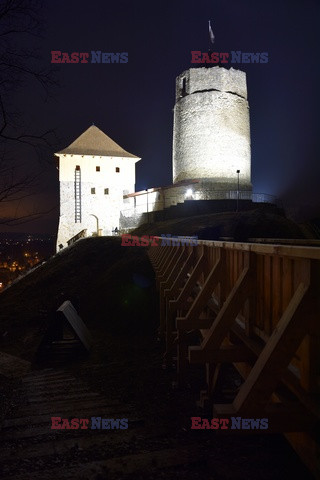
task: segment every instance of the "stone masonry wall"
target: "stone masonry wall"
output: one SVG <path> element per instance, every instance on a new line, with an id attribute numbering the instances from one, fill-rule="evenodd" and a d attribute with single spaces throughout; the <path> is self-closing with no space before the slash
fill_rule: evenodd
<path id="1" fill-rule="evenodd" d="M 242 177 L 242 184 L 251 189 L 251 160 L 250 137 L 249 108 L 247 100 L 245 73 L 232 69 L 228 70 L 218 67 L 208 68 L 191 69 L 179 76 L 177 80 L 177 100 L 174 110 L 173 155 L 173 182 L 198 178 L 212 178 L 217 183 L 230 184 L 230 188 L 234 188 L 237 182 L 236 170 L 240 170 Z"/>

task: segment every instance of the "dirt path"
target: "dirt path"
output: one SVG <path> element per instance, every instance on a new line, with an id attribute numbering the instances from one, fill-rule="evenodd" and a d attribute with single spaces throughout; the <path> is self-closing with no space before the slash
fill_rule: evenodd
<path id="1" fill-rule="evenodd" d="M 198 415 L 191 398 L 191 392 L 181 392 L 171 389 L 170 373 L 161 369 L 161 346 L 151 339 L 128 343 L 115 342 L 103 337 L 101 331 L 92 355 L 63 368 L 47 368 L 26 373 L 14 382 L 15 396 L 19 400 L 2 423 L 0 461 L 2 480 L 54 480 L 59 479 L 100 480 L 104 479 L 119 480 L 201 479 L 210 480 L 272 480 L 293 477 L 307 480 L 311 477 L 281 436 L 228 436 L 190 430 L 190 415 Z M 128 419 L 128 429 L 99 429 L 51 430 L 51 417 L 72 418 L 82 418 L 101 417 L 107 419 Z"/>
<path id="2" fill-rule="evenodd" d="M 77 379 L 64 370 L 47 369 L 32 372 L 22 377 L 19 392 L 25 402 L 2 424 L 0 461 L 2 466 L 2 479 L 34 479 L 101 478 L 108 473 L 108 478 L 117 478 L 140 471 L 150 471 L 197 462 L 201 455 L 201 451 L 196 445 L 183 448 L 178 446 L 168 447 L 167 439 L 162 439 L 161 432 L 151 432 L 145 425 L 144 419 L 138 417 L 133 405 L 109 399 L 99 393 L 95 392 L 81 380 Z M 107 419 L 128 419 L 128 429 L 98 430 L 83 429 L 71 430 L 51 430 L 52 417 L 89 419 L 93 417 L 101 417 Z M 145 449 L 145 441 L 149 442 L 149 450 Z"/>

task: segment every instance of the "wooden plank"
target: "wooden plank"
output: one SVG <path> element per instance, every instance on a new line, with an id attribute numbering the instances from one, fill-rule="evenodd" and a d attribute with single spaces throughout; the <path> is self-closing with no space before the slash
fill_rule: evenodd
<path id="1" fill-rule="evenodd" d="M 197 321 L 200 315 L 212 294 L 215 287 L 219 282 L 220 277 L 220 273 L 223 267 L 225 258 L 223 252 L 221 252 L 221 255 L 217 262 L 208 276 L 203 286 L 199 292 L 192 305 L 185 317 L 177 317 L 176 321 L 176 325 L 178 329 L 182 329 L 197 328 Z"/>
<path id="2" fill-rule="evenodd" d="M 159 285 L 162 283 L 166 283 L 169 279 L 170 275 L 175 264 L 180 255 L 181 251 L 184 247 L 177 247 L 173 246 L 175 247 L 165 247 L 171 249 L 171 253 L 168 259 L 168 263 L 167 263 L 163 272 L 163 273 L 159 274 L 157 281 Z"/>
<path id="3" fill-rule="evenodd" d="M 263 288 L 264 292 L 263 297 L 263 302 L 264 330 L 268 336 L 272 331 L 272 310 L 273 306 L 272 302 L 273 298 L 272 291 L 272 263 L 271 258 L 268 254 L 268 256 L 263 256 L 264 262 L 264 267 Z"/>
<path id="4" fill-rule="evenodd" d="M 164 247 L 160 247 L 149 247 L 152 248 L 157 248 L 157 253 L 154 257 L 154 269 L 157 273 L 157 270 L 161 264 L 161 263 L 163 259 L 167 253 L 167 251 Z"/>
<path id="5" fill-rule="evenodd" d="M 294 265 L 293 263 L 293 259 L 284 257 L 282 260 L 282 282 L 283 286 L 282 291 L 283 292 L 282 299 L 282 311 L 285 311 L 291 299 L 294 292 L 293 279 L 293 269 Z"/>
<path id="6" fill-rule="evenodd" d="M 161 275 L 165 268 L 167 262 L 171 254 L 171 248 L 169 247 L 162 247 L 163 249 L 163 253 L 156 267 L 155 266 L 155 271 L 157 276 Z"/>
<path id="7" fill-rule="evenodd" d="M 277 257 L 272 257 L 272 296 L 273 300 L 272 307 L 272 330 L 275 328 L 281 316 L 282 312 L 281 306 L 282 304 L 282 298 L 281 277 L 282 273 L 281 268 L 281 258 Z"/>
<path id="8" fill-rule="evenodd" d="M 163 335 L 164 333 L 166 321 L 166 309 L 167 303 L 166 298 L 165 291 L 172 283 L 177 276 L 179 271 L 181 267 L 180 268 L 181 263 L 185 257 L 186 253 L 185 247 L 182 247 L 181 251 L 177 250 L 176 254 L 173 258 L 175 263 L 171 268 L 171 272 L 168 277 L 166 281 L 159 283 L 160 297 L 160 303 L 159 307 L 160 313 L 160 321 L 159 334 Z"/>
<path id="9" fill-rule="evenodd" d="M 161 281 L 162 288 L 161 292 L 166 288 L 170 288 L 170 286 L 175 277 L 175 275 L 178 269 L 181 268 L 181 264 L 183 260 L 186 256 L 186 251 L 185 247 L 180 247 L 182 248 L 175 247 L 176 249 L 175 254 L 174 254 L 167 270 L 164 275 L 167 278 L 163 281 Z M 159 279 L 160 281 L 160 276 Z"/>
<path id="10" fill-rule="evenodd" d="M 309 286 L 301 283 L 273 333 L 247 378 L 234 401 L 234 405 L 237 411 L 253 411 L 268 403 L 272 394 L 280 380 L 283 373 L 290 361 L 306 332 L 310 314 L 311 314 L 309 302 L 305 300 L 306 295 Z"/>
<path id="11" fill-rule="evenodd" d="M 248 295 L 248 288 L 251 283 L 251 273 L 248 267 L 246 267 L 238 279 L 228 298 L 219 312 L 216 319 L 204 339 L 200 347 L 189 347 L 189 358 L 192 360 L 193 350 L 205 349 L 212 350 L 218 349 L 223 341 L 235 320 L 236 316 Z"/>
<path id="12" fill-rule="evenodd" d="M 164 294 L 166 298 L 173 299 L 177 297 L 180 293 L 179 288 L 181 288 L 184 281 L 193 264 L 195 263 L 195 257 L 194 250 L 192 250 L 192 251 L 188 253 L 188 256 L 176 277 L 174 282 L 171 287 L 172 288 L 166 289 L 165 288 Z"/>
<path id="13" fill-rule="evenodd" d="M 201 347 L 189 347 L 190 361 L 198 355 L 198 361 L 207 366 L 214 366 L 207 378 L 209 393 L 212 387 L 216 366 L 225 361 L 232 362 L 245 379 L 245 384 L 253 379 L 254 384 L 243 402 L 232 406 L 234 411 L 253 412 L 255 408 L 260 411 L 264 411 L 269 401 L 279 402 L 293 395 L 304 405 L 308 412 L 318 416 L 317 397 L 319 390 L 319 364 L 320 348 L 319 325 L 319 299 L 320 271 L 320 248 L 294 245 L 265 245 L 231 242 L 199 241 L 199 247 L 193 249 L 197 257 L 201 256 L 201 246 L 204 250 L 205 263 L 197 278 L 193 277 L 194 281 L 184 301 L 178 306 L 172 302 L 170 315 L 174 315 L 192 295 L 194 305 L 194 292 L 199 295 L 199 285 L 205 285 L 209 269 L 215 262 L 218 250 L 222 248 L 225 253 L 226 260 L 220 276 L 220 281 L 211 294 L 216 298 L 208 298 L 208 302 L 203 306 L 203 313 L 194 316 L 192 327 L 198 326 L 204 336 Z M 234 284 L 247 256 L 258 255 L 258 265 L 255 285 L 252 277 L 241 300 L 238 313 L 234 313 L 236 300 L 231 298 L 234 291 Z M 317 272 L 312 281 L 313 297 L 308 290 L 300 303 L 296 303 L 296 313 L 292 307 L 292 302 L 297 299 L 297 293 L 302 285 L 309 285 L 310 262 Z M 230 339 L 235 343 L 227 349 L 219 344 L 222 338 L 223 344 L 227 338 L 230 324 L 233 332 L 242 329 L 237 344 L 231 334 Z M 258 287 L 258 308 L 248 302 L 249 291 L 255 295 Z M 181 277 L 181 282 L 175 292 L 170 295 L 167 288 L 165 294 L 172 300 L 180 296 L 179 289 L 183 282 Z M 215 320 L 205 312 L 207 304 L 217 315 Z M 299 452 L 302 456 L 308 439 L 302 439 Z M 246 328 L 241 328 L 235 321 L 236 315 Z M 291 369 L 293 364 L 299 368 L 298 373 Z M 303 415 L 299 415 L 299 422 L 303 427 Z M 217 334 L 214 341 L 212 335 L 213 330 Z M 279 423 L 286 423 L 279 415 Z M 222 319 L 222 322 L 217 329 L 217 321 Z M 235 399 L 240 399 L 242 388 Z M 185 350 L 181 358 L 186 361 Z M 172 345 L 173 336 L 171 331 L 170 340 Z M 275 391 L 273 382 L 278 382 Z M 187 341 L 181 347 L 186 348 Z M 292 315 L 291 320 L 289 314 L 290 308 Z M 216 342 L 218 347 L 212 349 Z M 313 309 L 309 306 L 313 301 Z M 290 369 L 286 366 L 290 363 Z"/>
<path id="14" fill-rule="evenodd" d="M 206 245 L 215 248 L 224 248 L 228 250 L 238 250 L 252 252 L 259 254 L 279 256 L 295 257 L 313 259 L 320 260 L 320 247 L 289 246 L 284 245 L 262 244 L 257 244 L 237 242 L 226 242 L 203 240 L 198 240 L 198 246 Z M 161 242 L 161 237 L 157 237 Z"/>
<path id="15" fill-rule="evenodd" d="M 75 309 L 72 304 L 68 299 L 56 310 L 58 314 L 63 316 L 71 326 L 73 330 L 86 349 L 90 351 L 91 345 L 91 337 L 89 332 L 87 328 Z"/>
<path id="16" fill-rule="evenodd" d="M 305 391 L 308 392 L 316 393 L 318 388 L 317 381 L 317 376 L 319 373 L 319 342 L 317 338 L 309 334 L 306 335 L 301 344 L 299 349 L 300 357 L 299 367 L 300 373 L 300 382 Z"/>
<path id="17" fill-rule="evenodd" d="M 202 254 L 199 259 L 194 268 L 191 274 L 183 288 L 179 296 L 176 300 L 169 301 L 169 310 L 173 311 L 178 309 L 185 305 L 187 299 L 190 295 L 197 281 L 199 276 L 202 272 L 205 261 L 204 255 Z"/>
<path id="18" fill-rule="evenodd" d="M 230 251 L 229 265 L 230 279 L 230 285 L 234 285 L 235 281 L 234 276 L 234 251 Z"/>
<path id="19" fill-rule="evenodd" d="M 257 272 L 256 295 L 256 316 L 254 324 L 263 330 L 264 328 L 264 307 L 263 303 L 264 287 L 264 256 L 257 256 Z"/>
<path id="20" fill-rule="evenodd" d="M 157 280 L 163 281 L 161 280 L 163 280 L 173 258 L 179 248 L 179 247 L 170 246 L 166 246 L 162 248 L 166 249 L 168 253 L 167 254 L 164 258 L 163 262 L 162 262 L 160 267 L 158 270 Z"/>
<path id="21" fill-rule="evenodd" d="M 282 381 L 285 386 L 290 389 L 303 405 L 315 415 L 320 416 L 320 404 L 317 405 L 315 396 L 309 395 L 302 387 L 298 378 L 287 368 L 282 375 Z M 245 334 L 243 329 L 239 325 L 235 324 L 232 328 L 232 332 L 254 353 L 257 358 L 265 347 L 259 339 L 248 338 Z M 251 370 L 250 366 L 247 367 L 243 364 L 234 365 L 245 380 L 247 378 Z M 313 368 L 317 368 L 318 363 L 313 364 Z M 319 353 L 318 349 L 316 353 Z"/>
<path id="22" fill-rule="evenodd" d="M 285 256 L 305 258 L 314 259 L 320 260 L 320 248 L 318 247 L 292 246 L 288 246 L 279 244 L 275 245 L 271 244 L 258 244 L 238 242 L 226 242 L 207 240 L 198 240 L 198 246 L 206 245 L 213 248 L 220 247 L 230 250 L 238 250 L 254 252 L 260 254 L 267 254 Z M 161 237 L 154 237 L 159 239 L 161 242 Z"/>

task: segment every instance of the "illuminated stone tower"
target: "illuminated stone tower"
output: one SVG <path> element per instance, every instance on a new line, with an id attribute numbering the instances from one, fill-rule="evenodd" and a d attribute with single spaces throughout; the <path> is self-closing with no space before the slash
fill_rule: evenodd
<path id="1" fill-rule="evenodd" d="M 251 191 L 251 159 L 250 136 L 249 108 L 247 97 L 246 75 L 243 71 L 216 66 L 211 68 L 192 68 L 179 75 L 176 80 L 176 101 L 174 109 L 173 150 L 173 183 L 194 179 L 200 179 L 203 184 L 209 185 L 208 191 L 235 190 L 237 186 L 237 170 L 240 170 L 240 178 L 241 190 Z"/>
<path id="2" fill-rule="evenodd" d="M 83 230 L 87 230 L 86 235 L 111 235 L 114 228 L 119 228 L 120 211 L 124 208 L 124 195 L 135 190 L 135 164 L 140 158 L 126 151 L 98 128 L 92 125 L 70 145 L 56 154 L 59 158 L 60 202 L 60 213 L 57 243 L 57 250 L 60 245 L 67 246 L 67 241 Z"/>

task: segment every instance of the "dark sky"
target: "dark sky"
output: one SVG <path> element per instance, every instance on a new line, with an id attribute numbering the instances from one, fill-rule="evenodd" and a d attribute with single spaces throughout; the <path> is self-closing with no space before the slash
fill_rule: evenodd
<path id="1" fill-rule="evenodd" d="M 168 1 L 120 0 L 113 2 L 102 0 L 55 0 L 45 2 L 42 15 L 45 21 L 44 39 L 33 40 L 40 49 L 43 66 L 51 63 L 51 49 L 67 52 L 89 52 L 96 49 L 105 52 L 128 52 L 129 60 L 127 64 L 61 64 L 57 75 L 60 85 L 53 90 L 53 98 L 45 102 L 43 93 L 33 85 L 23 85 L 16 100 L 26 122 L 35 132 L 42 129 L 57 128 L 58 145 L 46 154 L 47 163 L 41 164 L 27 155 L 30 168 L 46 168 L 36 201 L 47 208 L 58 205 L 58 173 L 54 165 L 53 152 L 69 144 L 94 122 L 102 130 L 128 151 L 143 158 L 136 167 L 136 189 L 171 184 L 173 110 L 175 91 L 175 77 L 191 66 L 191 50 L 208 50 L 208 22 L 210 18 L 215 36 L 215 51 L 269 52 L 269 64 L 243 64 L 238 67 L 247 72 L 248 96 L 250 108 L 252 152 L 252 179 L 254 191 L 283 196 L 288 206 L 311 210 L 313 215 L 320 216 L 320 180 L 318 123 L 319 55 L 319 1 L 299 1 L 289 0 L 261 2 L 242 0 L 195 1 L 181 0 Z M 35 222 L 26 224 L 15 229 L 33 232 L 56 232 L 58 213 L 56 208 L 52 213 Z M 27 202 L 30 206 L 36 200 L 30 198 Z"/>

